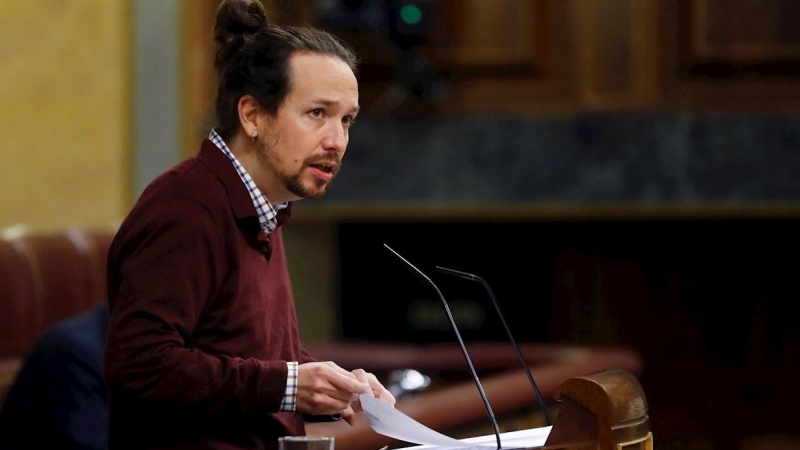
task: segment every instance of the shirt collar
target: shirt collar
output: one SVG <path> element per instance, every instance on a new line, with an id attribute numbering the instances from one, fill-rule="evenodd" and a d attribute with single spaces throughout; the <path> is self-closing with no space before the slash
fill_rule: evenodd
<path id="1" fill-rule="evenodd" d="M 224 141 L 213 128 L 209 135 L 209 140 L 217 146 L 222 152 L 232 163 L 241 180 L 244 184 L 252 200 L 258 216 L 259 222 L 262 228 L 267 235 L 273 232 L 279 226 L 278 216 L 278 212 L 288 206 L 288 203 L 281 203 L 273 206 L 256 185 L 248 173 L 235 156 Z"/>

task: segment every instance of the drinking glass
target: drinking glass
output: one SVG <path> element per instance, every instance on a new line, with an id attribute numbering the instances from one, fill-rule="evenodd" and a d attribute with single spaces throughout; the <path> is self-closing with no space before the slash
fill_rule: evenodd
<path id="1" fill-rule="evenodd" d="M 285 436 L 279 438 L 279 450 L 334 450 L 334 438 L 329 436 Z"/>

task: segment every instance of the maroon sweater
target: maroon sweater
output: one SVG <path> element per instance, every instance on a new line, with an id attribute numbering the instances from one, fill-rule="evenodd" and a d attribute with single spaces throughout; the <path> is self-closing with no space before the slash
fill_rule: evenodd
<path id="1" fill-rule="evenodd" d="M 111 314 L 104 361 L 110 397 L 110 449 L 201 448 L 206 449 L 277 448 L 277 436 L 305 434 L 301 415 L 278 411 L 287 383 L 287 361 L 307 362 L 313 360 L 301 345 L 280 227 L 268 236 L 261 230 L 252 200 L 232 164 L 218 148 L 206 138 L 197 156 L 179 163 L 150 184 L 121 225 L 108 254 L 108 297 Z M 279 224 L 289 218 L 289 207 L 278 214 Z"/>

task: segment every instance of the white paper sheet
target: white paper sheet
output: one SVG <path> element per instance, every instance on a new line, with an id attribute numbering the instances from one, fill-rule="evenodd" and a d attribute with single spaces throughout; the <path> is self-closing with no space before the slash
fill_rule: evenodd
<path id="1" fill-rule="evenodd" d="M 538 447 L 543 446 L 552 428 L 551 426 L 501 433 L 501 443 L 503 450 Z M 461 440 L 462 444 L 457 450 L 463 450 L 476 448 L 485 449 L 487 445 L 496 448 L 496 436 L 493 434 L 478 437 L 468 438 Z M 402 450 L 445 450 L 456 450 L 451 447 L 446 447 L 426 445 L 417 445 L 419 446 L 405 447 Z M 474 447 L 474 445 L 480 445 L 480 447 Z"/>
<path id="2" fill-rule="evenodd" d="M 457 440 L 435 431 L 416 421 L 397 409 L 371 396 L 362 394 L 360 400 L 366 419 L 373 430 L 382 435 L 407 442 L 422 445 L 406 448 L 410 449 L 426 449 L 475 450 L 497 449 L 496 435 L 491 435 L 461 440 Z M 535 429 L 510 432 L 501 434 L 501 445 L 504 450 L 511 450 L 515 448 L 525 448 L 543 445 L 552 427 L 544 427 Z"/>

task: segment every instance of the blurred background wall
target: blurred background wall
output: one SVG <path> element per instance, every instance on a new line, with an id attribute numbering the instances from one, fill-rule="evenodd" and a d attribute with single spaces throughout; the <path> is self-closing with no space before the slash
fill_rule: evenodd
<path id="1" fill-rule="evenodd" d="M 129 166 L 131 117 L 130 26 L 130 5 L 126 2 L 95 0 L 79 1 L 8 1 L 0 3 L 0 95 L 3 105 L 0 133 L 3 137 L 0 153 L 2 164 L 0 170 L 0 227 L 20 224 L 40 228 L 51 228 L 67 224 L 86 225 L 105 225 L 118 219 L 129 203 L 130 185 Z"/>
<path id="2" fill-rule="evenodd" d="M 800 3 L 787 0 L 265 0 L 276 23 L 319 25 L 352 42 L 362 59 L 360 78 L 362 108 L 341 174 L 325 200 L 299 203 L 285 231 L 303 336 L 307 342 L 361 339 L 426 343 L 453 340 L 435 297 L 381 247 L 386 242 L 427 271 L 439 264 L 476 273 L 491 282 L 520 341 L 622 345 L 643 352 L 643 382 L 659 449 L 764 448 L 774 436 L 784 446 L 800 428 L 794 409 L 799 402 L 800 354 L 797 226 L 800 216 Z M 210 32 L 218 0 L 13 0 L 0 3 L 0 88 L 5 106 L 1 126 L 0 227 L 116 226 L 146 183 L 172 163 L 193 153 L 210 126 L 214 85 Z M 503 340 L 502 331 L 480 292 L 450 280 L 437 280 L 453 303 L 454 313 L 469 340 Z"/>

